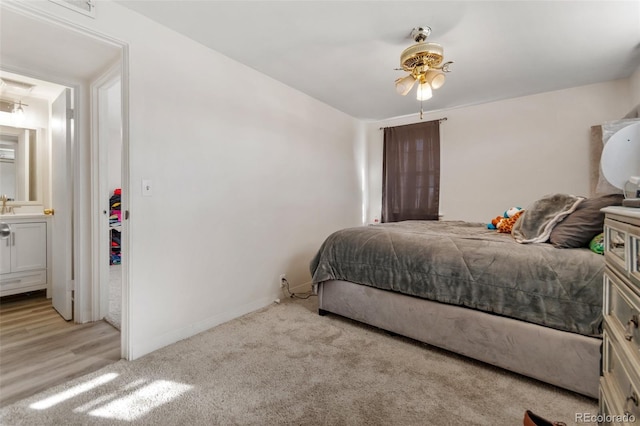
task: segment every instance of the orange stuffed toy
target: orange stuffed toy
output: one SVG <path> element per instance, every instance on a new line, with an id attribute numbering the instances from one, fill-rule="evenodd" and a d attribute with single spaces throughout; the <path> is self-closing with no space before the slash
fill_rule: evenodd
<path id="1" fill-rule="evenodd" d="M 518 219 L 524 212 L 524 210 L 520 210 L 512 216 L 508 218 L 503 218 L 497 223 L 496 228 L 498 232 L 503 233 L 511 233 L 512 229 L 514 225 Z"/>
<path id="2" fill-rule="evenodd" d="M 513 207 L 504 212 L 504 214 L 493 219 L 487 226 L 490 229 L 494 229 L 502 233 L 511 233 L 513 226 L 518 219 L 525 211 L 519 207 Z"/>

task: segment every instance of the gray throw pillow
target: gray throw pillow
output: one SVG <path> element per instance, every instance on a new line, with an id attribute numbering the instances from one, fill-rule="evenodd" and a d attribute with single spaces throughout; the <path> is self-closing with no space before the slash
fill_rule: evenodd
<path id="1" fill-rule="evenodd" d="M 616 205 L 621 205 L 624 198 L 622 194 L 609 194 L 602 196 L 596 197 L 583 200 L 574 212 L 570 214 L 562 221 L 555 226 L 550 235 L 550 243 L 559 248 L 577 248 L 587 246 L 592 239 L 598 234 L 603 232 L 604 222 L 604 214 L 599 210 L 605 207 Z"/>

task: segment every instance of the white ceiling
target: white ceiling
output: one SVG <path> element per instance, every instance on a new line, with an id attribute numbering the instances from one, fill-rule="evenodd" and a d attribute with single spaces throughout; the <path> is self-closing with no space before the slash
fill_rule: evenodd
<path id="1" fill-rule="evenodd" d="M 414 43 L 409 36 L 414 26 L 429 26 L 433 29 L 429 41 L 443 44 L 446 61 L 454 61 L 445 86 L 434 92 L 434 98 L 424 102 L 425 112 L 538 93 L 628 77 L 640 64 L 640 1 L 354 1 L 217 1 L 123 0 L 119 3 L 253 68 L 357 118 L 366 119 L 382 119 L 416 113 L 420 109 L 414 91 L 405 97 L 396 94 L 393 80 L 406 74 L 398 70 L 400 51 Z"/>
<path id="2" fill-rule="evenodd" d="M 107 67 L 115 63 L 121 57 L 121 48 L 41 19 L 36 19 L 9 9 L 3 8 L 0 14 L 0 76 L 37 85 L 27 96 L 50 99 L 55 98 L 62 87 L 48 82 L 59 83 L 63 85 L 72 85 L 82 82 L 87 82 L 104 72 Z M 23 95 L 6 87 L 0 89 L 0 95 L 14 99 L 20 99 Z M 37 80 L 38 77 L 48 81 Z"/>

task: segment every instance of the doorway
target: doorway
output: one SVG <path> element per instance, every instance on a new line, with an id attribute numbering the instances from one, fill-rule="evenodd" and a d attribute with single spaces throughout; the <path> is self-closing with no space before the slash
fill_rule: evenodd
<path id="1" fill-rule="evenodd" d="M 14 199 L 10 204 L 14 214 L 4 215 L 0 220 L 16 227 L 16 233 L 28 225 L 34 230 L 45 229 L 42 238 L 16 238 L 20 241 L 27 241 L 29 252 L 39 252 L 42 245 L 46 262 L 36 262 L 32 268 L 36 277 L 46 276 L 46 289 L 31 285 L 23 288 L 13 288 L 9 296 L 4 285 L 0 305 L 0 329 L 2 333 L 0 344 L 0 405 L 9 404 L 66 381 L 115 362 L 121 358 L 121 335 L 118 329 L 104 321 L 76 323 L 72 286 L 74 269 L 72 259 L 76 259 L 72 236 L 75 228 L 72 222 L 73 171 L 77 162 L 73 155 L 75 144 L 75 118 L 74 89 L 54 83 L 0 70 L 0 97 L 18 101 L 24 107 L 20 128 L 10 114 L 0 114 L 0 139 L 7 148 L 13 148 L 11 159 L 20 166 L 13 168 L 11 189 L 3 181 L 3 189 Z M 27 94 L 10 89 L 11 84 L 29 88 Z M 31 274 L 27 272 L 3 271 L 3 279 L 13 274 Z M 43 208 L 52 207 L 52 215 L 43 215 Z M 97 124 L 103 128 L 106 124 L 98 119 Z M 98 294 L 100 298 L 109 298 L 108 294 Z M 116 108 L 120 108 L 119 95 Z"/>
<path id="2" fill-rule="evenodd" d="M 98 138 L 95 133 L 101 124 L 92 107 L 92 91 L 94 83 L 109 70 L 116 69 L 120 75 L 122 156 L 122 163 L 126 164 L 128 133 L 126 117 L 128 93 L 127 54 L 128 50 L 126 44 L 113 40 L 67 21 L 63 21 L 28 4 L 3 2 L 0 6 L 0 38 L 13 40 L 0 50 L 0 61 L 4 70 L 73 88 L 73 131 L 77 141 L 71 153 L 69 170 L 73 179 L 71 184 L 73 224 L 70 230 L 72 237 L 71 255 L 73 280 L 69 287 L 72 292 L 74 321 L 78 323 L 97 321 L 104 318 L 105 312 L 99 308 L 109 297 L 102 290 L 104 284 L 101 278 L 100 265 L 106 261 L 100 254 L 101 229 L 108 229 L 108 216 L 102 214 L 104 204 L 108 203 L 100 189 L 101 182 L 98 152 Z M 124 270 L 122 274 L 123 316 L 121 327 L 121 353 L 123 358 L 128 358 L 127 321 L 127 302 L 126 257 L 122 257 L 121 263 Z M 11 35 L 21 33 L 34 34 L 38 36 L 16 38 Z M 127 228 L 125 224 L 122 228 L 122 241 L 126 242 Z M 122 179 L 121 189 L 126 193 L 128 180 Z M 127 176 L 126 167 L 122 167 L 122 175 Z M 63 46 L 59 40 L 66 40 Z"/>

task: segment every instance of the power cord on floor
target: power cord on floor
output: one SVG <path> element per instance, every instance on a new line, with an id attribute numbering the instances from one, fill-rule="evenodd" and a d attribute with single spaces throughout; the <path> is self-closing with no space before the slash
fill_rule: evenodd
<path id="1" fill-rule="evenodd" d="M 312 291 L 301 293 L 295 293 L 291 292 L 288 280 L 284 276 L 281 279 L 281 286 L 283 293 L 285 297 L 301 299 L 307 299 L 313 296 L 318 296 Z"/>

